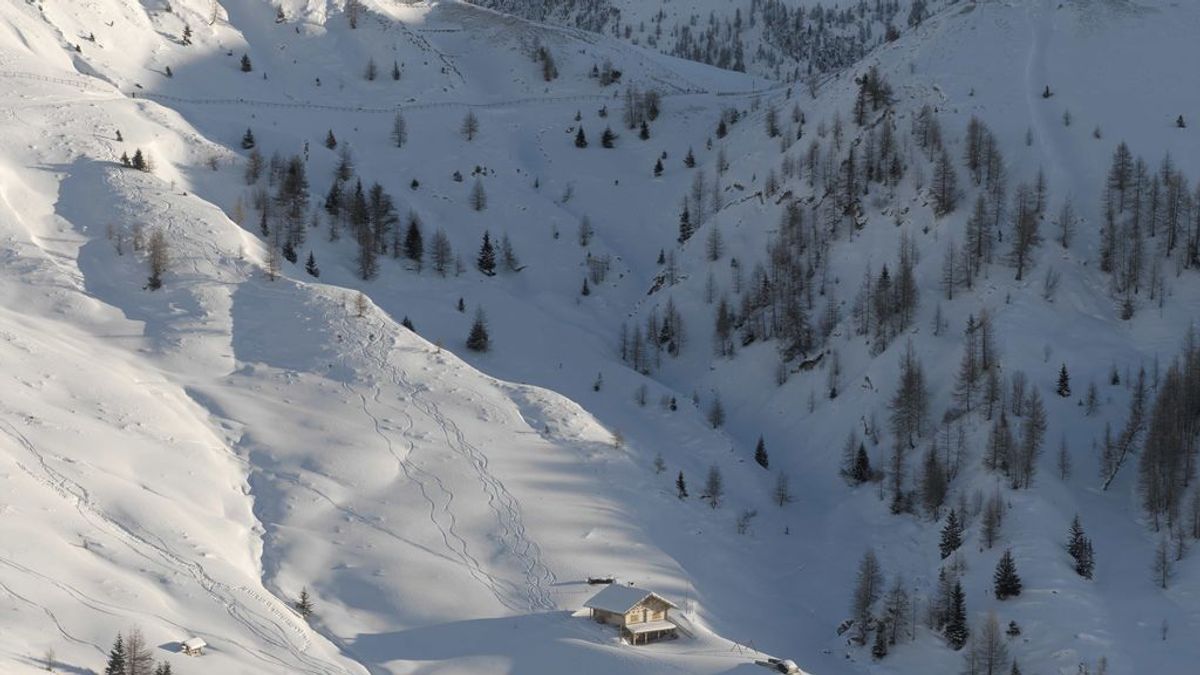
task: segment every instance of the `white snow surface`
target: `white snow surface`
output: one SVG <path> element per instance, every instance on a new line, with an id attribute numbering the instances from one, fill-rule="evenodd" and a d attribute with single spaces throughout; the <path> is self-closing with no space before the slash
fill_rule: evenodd
<path id="1" fill-rule="evenodd" d="M 872 411 L 884 419 L 903 337 L 876 358 L 841 327 L 844 395 L 824 401 L 820 369 L 774 386 L 774 346 L 752 344 L 731 361 L 712 358 L 703 230 L 677 253 L 685 279 L 650 296 L 658 250 L 674 248 L 678 206 L 693 177 L 679 162 L 690 146 L 711 177 L 717 151 L 704 146 L 723 107 L 750 112 L 724 142 L 731 160 L 725 209 L 714 216 L 729 249 L 712 269 L 729 286 L 728 256 L 758 262 L 783 207 L 749 198 L 779 159 L 778 142 L 764 137 L 758 100 L 790 109 L 787 87 L 637 49 L 617 40 L 520 21 L 457 2 L 370 1 L 359 29 L 348 29 L 341 0 L 172 0 L 65 0 L 0 4 L 0 552 L 0 673 L 37 672 L 48 648 L 65 672 L 100 672 L 115 632 L 137 626 L 176 673 L 755 673 L 768 653 L 823 674 L 959 672 L 963 659 L 925 629 L 879 663 L 834 631 L 848 613 L 855 562 L 869 545 L 920 594 L 931 592 L 938 566 L 936 525 L 890 514 L 872 486 L 849 489 L 836 476 L 842 439 Z M 1017 554 L 1026 593 L 1003 604 L 990 597 L 991 570 L 1002 549 L 982 550 L 968 529 L 966 596 L 973 622 L 992 611 L 1024 628 L 1009 647 L 1025 672 L 1066 674 L 1106 656 L 1111 674 L 1189 673 L 1200 660 L 1200 568 L 1194 555 L 1179 563 L 1171 589 L 1156 590 L 1147 571 L 1156 539 L 1142 520 L 1129 467 L 1108 492 L 1099 490 L 1091 443 L 1107 420 L 1120 427 L 1128 390 L 1103 386 L 1103 415 L 1084 419 L 1075 402 L 1089 380 L 1104 383 L 1108 369 L 1172 358 L 1200 303 L 1194 270 L 1170 276 L 1168 301 L 1122 323 L 1094 261 L 1098 237 L 1085 223 L 1070 253 L 1046 242 L 1025 282 L 998 264 L 979 288 L 944 304 L 950 335 L 929 335 L 944 241 L 961 240 L 964 210 L 938 222 L 907 181 L 897 196 L 921 251 L 922 307 L 910 335 L 925 364 L 937 411 L 948 405 L 966 314 L 993 311 L 1007 369 L 1022 369 L 1049 395 L 1059 362 L 1069 362 L 1077 398 L 1045 396 L 1052 423 L 1036 487 L 1011 493 L 1003 543 Z M 1091 224 L 1111 149 L 1120 138 L 1154 166 L 1166 151 L 1193 180 L 1200 174 L 1200 76 L 1193 66 L 1200 8 L 1191 3 L 1015 0 L 958 4 L 870 55 L 897 89 L 902 126 L 923 103 L 936 104 L 957 158 L 967 116 L 978 113 L 1001 139 L 1015 184 L 1044 166 L 1054 202 L 1069 194 Z M 286 263 L 280 280 L 265 278 L 265 248 L 242 179 L 247 126 L 264 152 L 307 153 L 314 202 L 326 191 L 337 157 L 322 145 L 327 129 L 351 147 L 363 182 L 378 181 L 432 230 L 442 226 L 469 269 L 445 279 L 382 258 L 379 278 L 363 283 L 354 274 L 353 243 L 309 232 L 321 278 Z M 634 649 L 578 611 L 592 592 L 586 577 L 610 573 L 677 603 L 683 639 Z M 649 378 L 624 367 L 615 350 L 620 320 L 642 317 L 670 294 L 689 325 L 689 347 Z M 847 312 L 864 263 L 893 262 L 899 233 L 886 204 L 872 203 L 864 231 L 832 247 L 835 284 Z M 620 125 L 620 99 L 586 75 L 607 58 L 632 82 L 664 92 L 664 114 L 645 143 Z M 146 291 L 143 254 L 117 250 L 107 231 L 140 223 L 166 231 L 173 261 L 161 291 Z M 509 234 L 527 269 L 485 279 L 470 266 L 483 230 Z M 1098 578 L 1088 583 L 1073 575 L 1060 544 L 1076 511 L 1097 545 Z M 851 106 L 850 72 L 825 84 L 816 100 L 794 89 L 812 127 Z M 590 254 L 613 256 L 610 280 L 580 298 L 585 253 L 574 232 L 585 213 L 597 228 Z M 784 509 L 770 502 L 774 477 L 750 459 L 760 433 L 796 496 Z M 477 355 L 462 347 L 475 306 L 486 308 L 494 349 Z M 715 432 L 688 399 L 719 389 L 730 419 Z M 727 502 L 717 510 L 696 499 L 710 464 L 723 469 Z M 546 84 L 527 52 L 536 40 L 553 48 L 562 76 Z M 1064 434 L 1074 451 L 1075 477 L 1055 478 L 1052 449 Z M 482 167 L 490 205 L 480 213 L 466 206 L 474 167 Z M 122 169 L 116 158 L 139 147 L 155 161 L 152 175 Z M 386 139 L 397 107 L 406 115 L 410 143 L 397 150 Z M 1042 272 L 1053 263 L 1064 275 L 1054 303 L 1041 298 Z M 481 136 L 469 144 L 456 131 L 466 109 L 480 116 Z M 197 635 L 210 645 L 198 660 L 178 654 L 179 642 Z M 290 605 L 306 587 L 317 609 L 307 622 Z M 974 467 L 957 481 L 990 490 L 995 479 Z M 572 143 L 577 109 L 593 145 L 580 151 Z M 676 500 L 673 477 L 685 473 L 694 498 Z M 750 533 L 735 533 L 737 514 L 757 509 Z M 621 136 L 614 151 L 598 147 L 608 124 Z M 377 82 L 360 77 L 368 57 L 380 64 Z M 651 179 L 650 166 L 667 150 L 664 177 Z M 632 393 L 645 383 L 651 404 L 639 408 Z M 354 308 L 359 289 L 370 299 L 363 317 Z M 242 53 L 253 59 L 254 72 L 238 72 Z M 655 405 L 673 394 L 678 413 Z M 243 200 L 245 228 L 231 219 Z M 987 430 L 971 430 L 978 452 Z"/>

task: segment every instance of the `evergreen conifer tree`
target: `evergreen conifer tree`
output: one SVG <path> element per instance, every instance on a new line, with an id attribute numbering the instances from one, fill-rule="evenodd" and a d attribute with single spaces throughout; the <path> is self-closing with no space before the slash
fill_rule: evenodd
<path id="1" fill-rule="evenodd" d="M 677 239 L 679 243 L 685 243 L 692 235 L 695 228 L 691 221 L 690 213 L 687 205 L 685 201 L 680 217 L 679 224 L 679 234 Z"/>
<path id="2" fill-rule="evenodd" d="M 965 604 L 965 596 L 960 582 L 956 581 L 951 591 L 947 609 L 946 622 L 943 633 L 952 649 L 961 650 L 969 638 L 969 629 Z"/>
<path id="3" fill-rule="evenodd" d="M 658 177 L 662 175 L 664 168 L 661 159 L 656 159 L 653 171 L 655 177 Z"/>
<path id="4" fill-rule="evenodd" d="M 1017 572 L 1011 549 L 1007 549 L 1001 556 L 994 573 L 994 594 L 998 600 L 1004 600 L 1010 597 L 1015 597 L 1020 595 L 1022 588 L 1022 582 Z"/>
<path id="5" fill-rule="evenodd" d="M 318 278 L 320 275 L 320 271 L 315 260 L 314 254 L 310 250 L 305 266 L 305 270 L 311 277 Z"/>
<path id="6" fill-rule="evenodd" d="M 251 61 L 247 54 L 243 54 L 241 58 L 240 65 L 241 72 L 252 72 L 252 66 Z"/>
<path id="7" fill-rule="evenodd" d="M 675 482 L 677 493 L 677 498 L 681 500 L 688 498 L 688 493 L 683 472 L 680 471 Z"/>
<path id="8" fill-rule="evenodd" d="M 756 445 L 754 456 L 756 463 L 765 469 L 769 468 L 769 458 L 765 446 L 764 438 L 760 435 Z"/>
<path id="9" fill-rule="evenodd" d="M 109 655 L 104 673 L 104 675 L 125 675 L 127 667 L 125 650 L 123 636 L 118 634 Z"/>
<path id="10" fill-rule="evenodd" d="M 331 150 L 337 148 L 338 142 L 332 130 L 330 129 L 327 134 L 327 136 L 324 143 L 327 148 Z"/>
<path id="11" fill-rule="evenodd" d="M 942 560 L 948 557 L 961 546 L 963 529 L 956 510 L 952 508 L 947 515 L 946 522 L 941 532 L 941 540 L 939 546 L 940 553 Z"/>
<path id="12" fill-rule="evenodd" d="M 1070 528 L 1067 549 L 1074 561 L 1074 568 L 1077 574 L 1086 579 L 1093 579 L 1094 561 L 1092 543 L 1084 532 L 1078 514 L 1073 519 Z"/>
<path id="13" fill-rule="evenodd" d="M 1056 390 L 1057 395 L 1064 398 L 1069 397 L 1071 393 L 1069 373 L 1064 362 L 1060 369 Z"/>
<path id="14" fill-rule="evenodd" d="M 486 319 L 482 309 L 478 309 L 472 326 L 467 339 L 466 345 L 468 349 L 478 352 L 486 352 L 490 350 L 490 337 L 486 325 Z"/>
<path id="15" fill-rule="evenodd" d="M 857 484 L 861 484 L 870 480 L 873 472 L 870 463 L 869 457 L 865 447 L 865 443 L 860 442 L 857 449 L 851 474 L 851 480 Z"/>
<path id="16" fill-rule="evenodd" d="M 418 270 L 423 260 L 424 250 L 423 236 L 420 225 L 420 220 L 414 215 L 410 216 L 407 230 L 404 241 L 404 253 L 407 258 L 418 264 Z"/>
<path id="17" fill-rule="evenodd" d="M 486 231 L 483 235 L 481 246 L 477 259 L 476 264 L 479 271 L 488 276 L 494 276 L 496 266 L 495 255 L 495 251 L 490 239 L 490 233 Z"/>
<path id="18" fill-rule="evenodd" d="M 581 125 L 577 131 L 574 142 L 576 147 L 581 149 L 586 148 L 588 144 L 584 130 Z"/>
<path id="19" fill-rule="evenodd" d="M 256 141 L 251 129 L 248 128 L 243 136 L 241 144 L 243 149 L 251 149 L 255 147 Z"/>

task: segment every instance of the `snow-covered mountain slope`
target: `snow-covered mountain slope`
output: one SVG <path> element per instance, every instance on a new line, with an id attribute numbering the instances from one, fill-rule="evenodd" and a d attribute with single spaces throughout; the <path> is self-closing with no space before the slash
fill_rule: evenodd
<path id="1" fill-rule="evenodd" d="M 1032 489 L 1001 491 L 1009 512 L 997 548 L 983 548 L 975 514 L 960 559 L 973 627 L 991 610 L 1025 630 L 1007 646 L 1026 672 L 1070 672 L 1106 656 L 1110 673 L 1185 672 L 1198 655 L 1184 638 L 1200 624 L 1194 556 L 1178 562 L 1170 589 L 1156 590 L 1148 570 L 1157 538 L 1142 519 L 1132 463 L 1102 492 L 1092 440 L 1124 423 L 1128 388 L 1101 386 L 1100 415 L 1084 417 L 1077 402 L 1089 382 L 1175 356 L 1199 303 L 1194 269 L 1169 268 L 1160 304 L 1139 295 L 1135 320 L 1125 322 L 1097 264 L 1100 191 L 1114 145 L 1122 138 L 1155 168 L 1165 151 L 1195 180 L 1196 131 L 1172 126 L 1177 115 L 1195 118 L 1197 83 L 1184 58 L 1200 14 L 1168 3 L 965 3 L 951 6 L 817 87 L 779 85 L 634 48 L 620 40 L 527 22 L 459 2 L 365 2 L 352 29 L 346 2 L 179 1 L 166 5 L 110 0 L 3 6 L 0 24 L 4 117 L 0 156 L 4 362 L 0 511 L 0 647 L 5 671 L 33 670 L 47 648 L 67 667 L 98 671 L 115 632 L 138 626 L 178 672 L 690 672 L 758 672 L 753 649 L 797 659 L 811 673 L 958 672 L 963 658 L 926 627 L 879 662 L 835 631 L 849 611 L 855 563 L 868 545 L 913 594 L 918 617 L 936 592 L 938 526 L 919 516 L 888 514 L 889 482 L 848 488 L 837 475 L 844 438 L 877 418 L 883 428 L 906 340 L 924 363 L 935 420 L 950 406 L 967 314 L 992 313 L 1006 377 L 1023 370 L 1047 400 L 1047 450 Z M 730 358 L 715 358 L 706 280 L 736 304 L 792 200 L 823 228 L 824 180 L 866 136 L 850 119 L 858 77 L 872 64 L 891 82 L 906 176 L 892 187 L 869 183 L 855 229 L 842 222 L 814 267 L 842 316 L 814 369 L 786 361 L 787 382 L 776 386 L 780 341 L 757 338 Z M 978 115 L 998 138 L 1013 186 L 1044 168 L 1050 204 L 1030 273 L 1018 283 L 999 251 L 978 282 L 938 303 L 942 255 L 948 241 L 962 242 L 975 187 L 962 172 L 960 208 L 935 219 L 928 194 L 932 165 L 907 133 L 923 105 L 935 107 L 956 165 L 969 115 Z M 416 213 L 428 240 L 442 229 L 464 268 L 444 275 L 383 254 L 373 280 L 360 280 L 353 233 L 332 241 L 329 214 L 317 209 L 346 147 L 366 190 L 376 181 L 393 198 L 401 228 Z M 593 574 L 614 574 L 676 600 L 693 636 L 634 650 L 575 612 Z M 247 127 L 263 155 L 302 158 L 318 222 L 272 282 L 274 219 L 263 237 L 255 191 L 276 191 L 266 176 L 247 186 Z M 864 270 L 894 265 L 902 231 L 913 235 L 920 302 L 913 322 L 879 351 L 855 333 L 850 309 Z M 620 358 L 620 334 L 665 311 L 670 298 L 687 332 L 679 354 L 639 374 Z M 975 414 L 960 423 L 969 454 L 950 491 L 966 502 L 1001 489 L 1002 480 L 980 466 L 991 424 Z M 1097 544 L 1096 580 L 1076 578 L 1060 545 L 1077 511 Z M 161 290 L 146 289 L 147 253 L 129 249 L 138 227 L 165 232 L 171 257 Z M 662 112 L 643 139 L 622 120 L 626 85 L 660 93 Z M 990 598 L 990 571 L 1005 546 L 1016 554 L 1027 591 L 1004 604 Z M 483 233 L 511 241 L 521 271 L 482 276 L 473 262 Z M 697 234 L 677 244 L 679 209 L 699 173 L 707 178 Z M 1052 217 L 1069 194 L 1082 220 L 1068 252 L 1052 242 Z M 463 349 L 476 307 L 486 310 L 493 350 L 482 354 Z M 710 466 L 721 469 L 726 499 L 719 509 L 697 499 Z M 829 167 L 784 175 L 783 156 L 801 163 L 813 139 Z M 176 655 L 174 642 L 197 633 L 213 646 L 202 662 Z M 1053 448 L 1065 436 L 1075 462 L 1070 480 L 1055 477 Z M 1135 73 L 1117 45 L 1132 45 L 1160 69 Z M 1052 396 L 1058 363 L 1069 364 L 1075 397 Z M 150 174 L 123 168 L 116 159 L 139 149 L 154 162 Z M 306 586 L 318 611 L 306 622 L 288 606 Z M 824 394 L 833 350 L 841 357 L 840 396 Z M 884 431 L 869 455 L 884 470 L 893 439 Z M 774 504 L 777 471 L 790 476 L 792 503 Z M 718 395 L 729 420 L 714 431 L 704 415 Z M 773 108 L 788 139 L 766 137 L 763 120 Z M 751 460 L 759 434 L 770 451 L 770 473 Z M 559 76 L 547 82 L 536 48 L 550 52 Z M 740 112 L 724 140 L 714 136 L 719 116 Z M 607 65 L 623 75 L 607 87 L 590 75 Z M 408 127 L 403 148 L 390 139 L 398 111 Z M 714 228 L 724 236 L 715 262 L 704 248 Z M 468 112 L 479 120 L 475 139 L 459 132 Z M 720 152 L 730 164 L 711 203 Z M 674 477 L 682 471 L 692 496 L 677 500 Z M 476 183 L 486 191 L 486 209 L 469 206 Z M 1054 294 L 1043 292 L 1049 268 L 1062 274 Z M 594 232 L 580 245 L 579 222 L 586 216 Z M 617 134 L 612 150 L 600 145 L 606 126 Z M 909 462 L 916 476 L 928 436 Z M 937 307 L 948 329 L 930 333 Z M 322 274 L 304 274 L 310 251 Z M 768 172 L 781 186 L 765 197 Z"/>
<path id="2" fill-rule="evenodd" d="M 179 673 L 199 666 L 176 653 L 176 641 L 195 633 L 211 644 L 201 667 L 226 672 L 552 672 L 570 666 L 590 672 L 730 672 L 753 655 L 696 625 L 688 641 L 641 654 L 615 644 L 611 632 L 573 614 L 587 597 L 586 575 L 615 573 L 698 607 L 682 552 L 715 541 L 689 526 L 707 506 L 681 506 L 647 469 L 646 451 L 614 444 L 614 434 L 577 405 L 547 390 L 490 380 L 372 306 L 360 316 L 352 293 L 333 285 L 265 279 L 263 245 L 214 206 L 232 207 L 240 172 L 220 135 L 222 108 L 196 125 L 145 96 L 131 97 L 155 54 L 171 53 L 183 18 L 199 16 L 208 3 L 176 3 L 174 16 L 115 3 L 82 7 L 6 7 L 4 177 L 5 275 L 4 603 L 4 671 L 35 670 L 49 649 L 60 667 L 97 672 L 115 632 L 137 627 Z M 463 81 L 454 61 L 414 95 L 445 90 L 452 110 L 497 99 L 497 116 L 519 113 L 532 91 L 519 84 L 454 94 Z M 488 74 L 507 67 L 469 42 L 514 36 L 472 10 L 447 38 Z M 158 292 L 146 291 L 145 251 L 132 250 L 134 230 L 163 231 L 170 243 L 170 282 Z M 695 436 L 691 475 L 719 456 L 719 440 L 693 419 L 655 432 L 680 438 Z M 240 33 L 220 18 L 208 35 L 197 21 L 188 54 L 221 59 L 218 43 Z M 307 125 L 281 117 L 258 129 L 265 145 L 308 137 Z M 248 84 L 240 93 L 274 102 L 300 97 L 280 74 L 268 85 Z M 220 80 L 197 74 L 193 85 L 164 93 L 208 100 L 224 93 Z M 131 172 L 114 161 L 129 143 L 154 161 L 154 175 Z M 64 58 L 48 45 L 59 35 L 91 33 L 97 41 Z M 356 102 L 336 95 L 314 98 L 332 109 L 314 117 L 324 130 Z M 288 606 L 306 586 L 319 609 L 308 625 Z M 267 12 L 267 5 L 227 3 L 230 16 Z M 329 248 L 326 279 L 351 278 Z M 667 81 L 635 53 L 626 69 Z M 171 59 L 176 83 L 205 70 Z M 128 35 L 149 36 L 148 26 L 167 35 L 114 49 Z M 703 73 L 707 87 L 739 82 L 720 73 Z M 558 93 L 574 102 L 606 98 L 567 89 Z M 420 80 L 407 70 L 428 48 L 417 41 L 403 81 Z M 485 133 L 502 138 L 496 118 L 485 118 Z M 334 47 L 307 52 L 350 60 Z M 455 226 L 464 247 L 477 233 Z M 276 62 L 255 52 L 259 70 Z M 224 171 L 199 170 L 212 157 Z M 687 80 L 664 68 L 681 90 Z M 446 111 L 431 107 L 430 124 Z"/>

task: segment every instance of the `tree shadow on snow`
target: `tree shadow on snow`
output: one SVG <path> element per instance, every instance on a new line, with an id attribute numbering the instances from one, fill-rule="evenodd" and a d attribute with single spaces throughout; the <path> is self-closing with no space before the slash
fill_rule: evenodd
<path id="1" fill-rule="evenodd" d="M 77 675 L 98 675 L 98 671 L 86 667 L 65 663 L 59 660 L 54 660 L 53 672 L 64 673 L 69 673 Z M 46 670 L 44 658 L 37 658 L 26 656 L 21 656 L 17 660 L 39 670 Z"/>

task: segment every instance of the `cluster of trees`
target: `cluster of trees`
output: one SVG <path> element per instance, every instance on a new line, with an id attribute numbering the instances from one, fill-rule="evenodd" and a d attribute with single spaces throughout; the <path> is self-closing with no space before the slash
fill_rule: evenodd
<path id="1" fill-rule="evenodd" d="M 373 57 L 370 57 L 364 71 L 364 78 L 369 81 L 373 81 L 377 79 L 379 75 L 379 69 Z M 402 76 L 402 72 L 400 64 L 394 60 L 390 71 L 391 77 L 393 81 L 399 81 Z"/>
<path id="2" fill-rule="evenodd" d="M 135 628 L 118 634 L 108 655 L 104 675 L 169 675 L 173 672 L 170 663 L 166 661 L 156 664 L 150 647 L 139 629 Z"/>
<path id="3" fill-rule="evenodd" d="M 1171 363 L 1157 387 L 1158 393 L 1140 434 L 1142 438 L 1138 469 L 1138 484 L 1142 505 L 1156 530 L 1162 528 L 1179 531 L 1177 538 L 1182 538 L 1185 530 L 1192 538 L 1200 538 L 1200 488 L 1192 488 L 1190 505 L 1185 510 L 1184 503 L 1189 486 L 1195 482 L 1197 455 L 1200 450 L 1200 342 L 1194 329 L 1189 329 L 1180 355 Z M 1141 408 L 1131 407 L 1131 416 L 1142 415 Z M 1135 388 L 1134 395 L 1136 400 L 1141 388 Z"/>
<path id="4" fill-rule="evenodd" d="M 723 502 L 724 496 L 723 478 L 719 468 L 715 464 L 710 466 L 707 473 L 703 490 L 699 498 L 707 502 L 712 509 L 718 509 Z M 677 499 L 684 500 L 690 496 L 684 474 L 681 469 L 678 473 L 675 483 Z"/>
<path id="5" fill-rule="evenodd" d="M 1135 158 L 1127 145 L 1122 141 L 1114 151 L 1103 192 L 1099 211 L 1102 215 L 1099 268 L 1110 274 L 1112 294 L 1120 302 L 1122 318 L 1132 318 L 1141 297 L 1162 303 L 1166 273 L 1163 266 L 1172 259 L 1182 268 L 1200 267 L 1200 207 L 1200 184 L 1191 191 L 1186 176 L 1175 165 L 1169 153 L 1163 158 L 1157 171 L 1152 171 L 1141 157 Z"/>
<path id="6" fill-rule="evenodd" d="M 1029 488 L 1036 473 L 1038 461 L 1043 451 L 1044 439 L 1048 424 L 1047 415 L 1041 395 L 1037 389 L 1029 386 L 1025 374 L 1016 370 L 1009 379 L 1010 385 L 1007 407 L 1000 399 L 995 399 L 1001 412 L 994 416 L 983 461 L 985 468 L 1004 474 L 1013 489 Z M 1020 420 L 1018 433 L 1014 434 L 1009 418 L 1009 414 Z M 985 391 L 985 401 L 991 399 L 994 390 L 989 386 Z"/>
<path id="7" fill-rule="evenodd" d="M 947 645 L 955 650 L 963 650 L 967 673 L 1007 673 L 1010 663 L 1005 642 L 994 614 L 990 614 L 976 632 L 969 624 L 961 576 L 966 564 L 957 553 L 962 546 L 965 523 L 960 517 L 970 515 L 966 506 L 948 512 L 939 545 L 942 559 L 949 562 L 940 568 L 936 585 L 927 601 L 926 625 L 945 639 Z M 917 621 L 915 609 L 917 598 L 909 596 L 903 579 L 897 576 L 885 595 L 883 589 L 884 577 L 881 566 L 873 551 L 868 550 L 860 561 L 852 601 L 852 638 L 860 645 L 872 644 L 872 654 L 877 660 L 885 657 L 898 636 L 911 636 Z M 1002 601 L 1021 596 L 1023 585 L 1012 550 L 1006 548 L 997 560 L 992 578 L 992 594 Z M 1085 579 L 1092 579 L 1094 564 L 1092 545 L 1076 516 L 1071 525 L 1066 546 L 1075 572 Z M 988 506 L 980 525 L 982 539 L 988 537 Z M 1020 635 L 1020 626 L 1011 621 L 1006 632 L 1008 637 Z M 1155 573 L 1159 575 L 1163 566 L 1156 562 Z M 1161 547 L 1159 557 L 1168 558 Z M 875 634 L 873 642 L 869 639 L 873 630 Z"/>
<path id="8" fill-rule="evenodd" d="M 663 352 L 672 357 L 679 356 L 687 342 L 687 333 L 683 318 L 672 298 L 670 296 L 660 312 L 658 305 L 653 306 L 646 318 L 644 327 L 635 322 L 631 330 L 627 324 L 622 323 L 619 341 L 619 351 L 622 361 L 638 372 L 648 374 L 661 366 Z"/>
<path id="9" fill-rule="evenodd" d="M 985 308 L 980 313 L 978 321 L 973 314 L 969 315 L 964 331 L 963 350 L 954 385 L 954 408 L 949 412 L 953 418 L 981 410 L 987 420 L 991 420 L 1003 394 L 1000 372 L 1000 359 L 990 312 Z"/>
<path id="10" fill-rule="evenodd" d="M 1034 185 L 1021 183 L 1014 190 L 1009 205 L 1008 174 L 1004 159 L 994 135 L 984 122 L 972 115 L 966 130 L 963 161 L 971 182 L 978 190 L 966 222 L 966 233 L 960 248 L 950 241 L 944 257 L 941 285 L 949 300 L 959 288 L 972 289 L 984 265 L 996 261 L 998 242 L 1003 240 L 1005 224 L 1009 232 L 1009 250 L 1001 254 L 1004 260 L 1014 268 L 1018 280 L 1022 279 L 1032 265 L 1032 255 L 1043 239 L 1040 229 L 1049 201 L 1044 173 L 1039 170 Z M 918 138 L 937 153 L 932 186 L 935 213 L 943 215 L 957 209 L 960 193 L 957 184 L 957 170 L 942 144 L 940 128 L 935 120 L 920 127 Z M 1068 199 L 1062 205 L 1059 241 L 1069 243 L 1075 224 L 1074 208 Z"/>
<path id="11" fill-rule="evenodd" d="M 902 233 L 894 275 L 885 263 L 876 276 L 869 267 L 865 272 L 859 290 L 854 299 L 851 312 L 855 333 L 871 340 L 873 353 L 882 353 L 895 337 L 911 326 L 919 305 L 919 293 L 913 268 L 920 257 L 913 239 L 906 231 Z"/>
<path id="12" fill-rule="evenodd" d="M 661 112 L 662 103 L 660 93 L 653 89 L 642 91 L 632 84 L 625 89 L 622 122 L 629 129 L 637 129 L 657 120 Z"/>
<path id="13" fill-rule="evenodd" d="M 127 247 L 135 253 L 144 256 L 148 269 L 148 274 L 145 289 L 153 291 L 162 287 L 164 275 L 170 270 L 170 249 L 164 228 L 154 228 L 147 233 L 146 227 L 140 223 L 133 223 L 128 232 L 123 228 L 118 228 L 111 224 L 108 226 L 106 236 L 113 243 L 116 253 L 121 256 L 125 254 Z"/>
<path id="14" fill-rule="evenodd" d="M 849 66 L 885 39 L 894 39 L 898 32 L 894 22 L 900 3 L 894 0 L 840 7 L 817 4 L 798 7 L 781 0 L 764 0 L 752 4 L 744 17 L 739 7 L 731 16 L 719 17 L 711 13 L 706 17 L 696 14 L 672 28 L 670 33 L 675 39 L 669 51 L 674 55 L 723 68 L 745 72 L 749 64 L 759 64 L 761 69 L 781 79 L 800 80 L 807 73 L 811 76 Z M 756 28 L 761 30 L 762 46 L 750 53 L 746 48 L 744 34 Z M 655 33 L 647 40 L 653 47 L 661 38 L 665 17 L 664 12 L 654 19 Z"/>
<path id="15" fill-rule="evenodd" d="M 140 148 L 136 148 L 133 156 L 131 157 L 125 152 L 123 152 L 120 159 L 122 166 L 149 173 L 153 171 L 153 164 L 148 155 L 144 154 Z"/>
<path id="16" fill-rule="evenodd" d="M 881 109 L 890 106 L 893 101 L 893 91 L 891 85 L 881 76 L 876 66 L 871 66 L 866 73 L 857 79 L 858 89 L 853 111 L 853 120 L 857 126 L 862 127 L 867 124 L 867 117 L 869 112 L 877 112 Z"/>
<path id="17" fill-rule="evenodd" d="M 929 13 L 926 0 L 914 0 L 902 17 L 900 0 L 884 0 L 840 6 L 836 3 L 795 6 L 785 0 L 755 0 L 745 13 L 739 6 L 731 15 L 688 13 L 672 15 L 673 25 L 667 23 L 668 15 L 664 9 L 652 15 L 650 22 L 626 22 L 612 0 L 559 0 L 554 2 L 519 0 L 471 0 L 473 3 L 540 22 L 556 23 L 620 37 L 679 57 L 745 73 L 752 66 L 778 80 L 812 79 L 814 89 L 819 75 L 850 66 L 876 45 L 899 38 L 901 26 L 918 26 Z M 754 50 L 747 46 L 758 42 Z"/>
<path id="18" fill-rule="evenodd" d="M 851 638 L 860 645 L 867 645 L 873 635 L 872 655 L 877 659 L 883 659 L 891 648 L 901 641 L 915 638 L 915 619 L 913 599 L 909 595 L 907 583 L 900 574 L 895 575 L 890 586 L 887 582 L 881 565 L 873 550 L 867 550 L 859 562 L 856 582 L 851 601 Z"/>
<path id="19" fill-rule="evenodd" d="M 437 275 L 460 274 L 465 270 L 461 260 L 455 255 L 448 235 L 440 228 L 427 238 L 421 217 L 413 210 L 402 218 L 391 195 L 377 182 L 366 187 L 356 174 L 353 155 L 348 146 L 338 144 L 331 130 L 325 145 L 338 151 L 338 160 L 330 187 L 318 208 L 312 207 L 304 158 L 298 155 L 285 159 L 277 152 L 265 161 L 251 130 L 247 130 L 241 144 L 250 150 L 245 169 L 245 181 L 251 188 L 251 204 L 259 213 L 259 230 L 269 246 L 268 273 L 272 279 L 278 275 L 282 261 L 297 263 L 299 249 L 307 242 L 308 230 L 321 226 L 323 210 L 330 241 L 339 241 L 346 232 L 357 243 L 356 270 L 361 279 L 370 280 L 379 272 L 379 256 L 391 256 L 420 273 L 427 264 Z M 521 264 L 506 234 L 501 241 L 500 259 L 504 270 L 518 270 Z M 486 208 L 487 197 L 480 180 L 476 180 L 467 202 L 478 211 Z M 399 147 L 407 141 L 407 130 L 403 116 L 397 115 L 393 123 L 392 140 Z M 314 277 L 321 273 L 311 250 L 305 262 L 305 270 Z"/>
<path id="20" fill-rule="evenodd" d="M 1073 569 L 1081 577 L 1089 580 L 1093 578 L 1095 565 L 1093 545 L 1090 539 L 1084 531 L 1078 515 L 1076 515 L 1071 522 L 1066 548 L 1073 561 Z"/>

